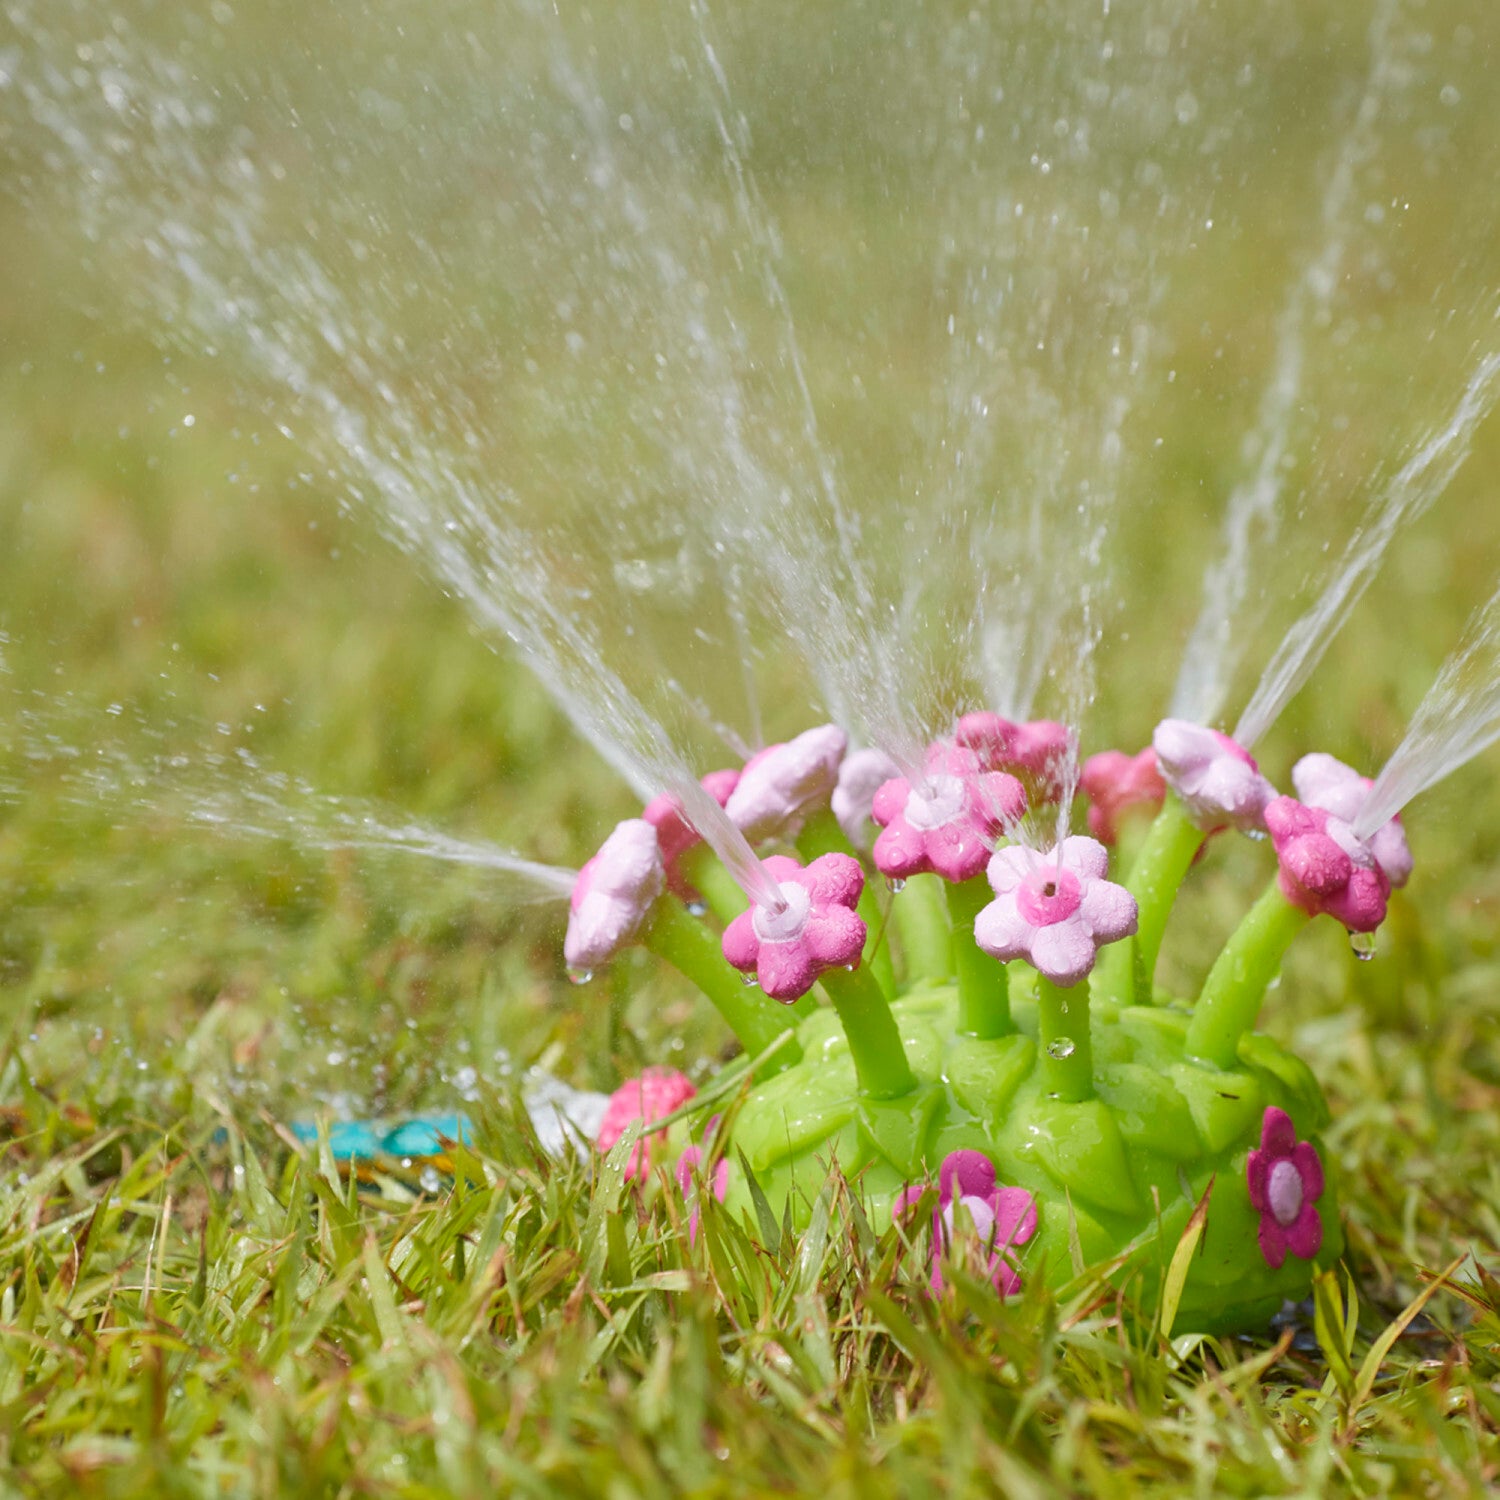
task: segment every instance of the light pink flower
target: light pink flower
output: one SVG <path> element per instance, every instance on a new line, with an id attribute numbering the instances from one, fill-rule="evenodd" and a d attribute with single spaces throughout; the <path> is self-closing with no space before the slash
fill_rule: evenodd
<path id="1" fill-rule="evenodd" d="M 777 914 L 757 904 L 736 916 L 723 933 L 722 949 L 727 962 L 744 973 L 753 973 L 767 996 L 789 1003 L 803 996 L 822 972 L 859 963 L 867 928 L 853 910 L 863 889 L 864 874 L 857 861 L 846 855 L 829 852 L 804 868 L 787 856 L 771 856 L 764 861 L 766 872 L 777 882 L 787 906 Z"/>
<path id="2" fill-rule="evenodd" d="M 1285 1111 L 1271 1106 L 1264 1114 L 1260 1149 L 1250 1151 L 1247 1164 L 1248 1193 L 1252 1205 L 1261 1215 L 1257 1238 L 1265 1261 L 1274 1270 L 1280 1270 L 1289 1252 L 1306 1261 L 1314 1257 L 1322 1245 L 1323 1227 L 1315 1202 L 1324 1192 L 1324 1176 L 1318 1153 L 1309 1142 L 1297 1142 L 1294 1124 Z"/>
<path id="3" fill-rule="evenodd" d="M 990 861 L 988 875 L 997 898 L 978 913 L 973 934 L 980 948 L 1000 960 L 1024 959 L 1055 984 L 1068 988 L 1092 972 L 1098 947 L 1135 933 L 1138 919 L 1137 903 L 1126 889 L 1105 879 L 1109 859 L 1103 846 L 1091 837 L 1073 836 L 1062 842 L 1060 860 L 1056 850 L 1040 852 L 1015 844 L 998 851 Z"/>
<path id="4" fill-rule="evenodd" d="M 1292 769 L 1292 779 L 1298 798 L 1305 806 L 1325 810 L 1335 819 L 1352 828 L 1373 782 L 1326 752 L 1303 756 Z M 1393 817 L 1364 841 L 1392 887 L 1401 889 L 1409 880 L 1413 867 L 1413 860 L 1399 815 Z"/>
<path id="5" fill-rule="evenodd" d="M 691 1206 L 688 1223 L 690 1243 L 695 1242 L 700 1215 L 695 1177 L 707 1155 L 705 1148 L 695 1144 L 687 1147 L 679 1158 L 676 1169 L 676 1179 L 679 1190 L 685 1202 Z M 730 1171 L 728 1161 L 722 1158 L 715 1165 L 709 1189 L 717 1202 L 723 1203 L 726 1198 Z M 710 1122 L 710 1133 L 715 1122 Z"/>
<path id="6" fill-rule="evenodd" d="M 938 746 L 929 752 L 927 773 L 916 785 L 901 776 L 884 783 L 873 797 L 872 815 L 882 829 L 874 844 L 873 861 L 885 876 L 901 880 L 920 873 L 936 873 L 953 883 L 970 879 L 984 869 L 995 841 L 1026 812 L 1026 794 L 1020 782 L 1008 773 L 983 770 L 975 752 Z"/>
<path id="7" fill-rule="evenodd" d="M 1274 799 L 1265 809 L 1265 820 L 1278 860 L 1278 885 L 1288 901 L 1311 915 L 1330 914 L 1353 932 L 1372 932 L 1384 921 L 1391 884 L 1369 845 L 1355 837 L 1349 825 L 1320 808 L 1308 807 L 1287 795 Z"/>
<path id="8" fill-rule="evenodd" d="M 831 800 L 832 811 L 851 844 L 858 849 L 868 849 L 873 796 L 885 782 L 899 776 L 899 768 L 891 758 L 879 749 L 867 748 L 851 752 L 843 759 Z"/>
<path id="9" fill-rule="evenodd" d="M 690 899 L 694 894 L 676 867 L 682 855 L 702 841 L 700 836 L 684 816 L 679 798 L 673 793 L 664 793 L 648 803 L 641 816 L 656 829 L 668 887 L 683 900 Z M 741 774 L 739 768 L 727 768 L 708 773 L 700 779 L 700 784 L 723 808 L 736 786 Z"/>
<path id="10" fill-rule="evenodd" d="M 564 945 L 565 960 L 572 969 L 591 970 L 605 964 L 638 936 L 664 886 L 664 870 L 655 828 L 641 818 L 621 821 L 595 855 L 581 868 L 570 897 L 570 914 Z"/>
<path id="11" fill-rule="evenodd" d="M 747 761 L 737 785 L 725 804 L 726 813 L 752 843 L 776 838 L 794 839 L 807 815 L 828 802 L 837 782 L 840 764 L 847 747 L 847 735 L 832 724 L 810 729 L 789 742 L 768 747 Z"/>
<path id="12" fill-rule="evenodd" d="M 1003 771 L 1019 777 L 1030 796 L 1039 801 L 1055 801 L 1065 788 L 1067 767 L 1073 751 L 1068 728 L 1060 722 L 1044 720 L 1016 723 L 991 712 L 977 712 L 960 717 L 954 737 L 958 746 L 977 752 L 985 770 Z"/>
<path id="13" fill-rule="evenodd" d="M 1113 749 L 1090 756 L 1082 766 L 1079 785 L 1089 799 L 1088 824 L 1091 833 L 1107 846 L 1117 841 L 1120 817 L 1134 808 L 1154 810 L 1160 807 L 1164 799 L 1166 787 L 1158 766 L 1154 749 L 1149 745 L 1134 756 Z"/>
<path id="14" fill-rule="evenodd" d="M 1033 1238 L 1039 1223 L 1033 1194 L 1022 1188 L 997 1186 L 995 1165 L 980 1151 L 964 1149 L 949 1153 L 940 1166 L 939 1201 L 932 1218 L 931 1286 L 936 1293 L 944 1289 L 940 1262 L 962 1227 L 958 1210 L 963 1210 L 986 1251 L 991 1278 L 1002 1295 L 1017 1293 L 1022 1282 L 1011 1251 Z M 898 1218 L 924 1196 L 925 1187 L 915 1186 L 903 1190 L 893 1203 L 893 1219 Z"/>
<path id="15" fill-rule="evenodd" d="M 1193 822 L 1207 833 L 1229 825 L 1243 832 L 1264 828 L 1263 810 L 1276 793 L 1251 756 L 1226 734 L 1185 721 L 1168 719 L 1158 724 L 1152 740 L 1160 772 L 1166 784 L 1183 803 Z"/>
<path id="16" fill-rule="evenodd" d="M 663 1067 L 647 1067 L 639 1078 L 628 1081 L 612 1094 L 596 1136 L 596 1147 L 602 1153 L 609 1151 L 620 1139 L 629 1125 L 639 1120 L 648 1123 L 666 1118 L 695 1095 L 696 1089 L 689 1079 L 679 1071 Z M 666 1130 L 641 1135 L 633 1148 L 628 1162 L 626 1176 L 645 1180 L 649 1173 L 649 1149 L 666 1139 Z"/>

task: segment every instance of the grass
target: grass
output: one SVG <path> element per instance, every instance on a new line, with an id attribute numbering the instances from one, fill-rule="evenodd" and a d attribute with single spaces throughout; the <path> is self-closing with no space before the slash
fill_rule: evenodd
<path id="1" fill-rule="evenodd" d="M 971 1276 L 940 1302 L 925 1294 L 923 1248 L 869 1222 L 835 1176 L 806 1235 L 708 1211 L 695 1243 L 663 1178 L 625 1189 L 619 1163 L 554 1162 L 539 1154 L 512 1092 L 533 1060 L 596 1089 L 662 1059 L 708 1077 L 725 1039 L 687 988 L 635 958 L 578 991 L 562 978 L 558 918 L 470 870 L 309 846 L 330 795 L 576 864 L 635 803 L 515 662 L 338 502 L 337 486 L 286 447 L 255 441 L 267 417 L 234 368 L 160 347 L 57 248 L 74 244 L 40 209 L 0 202 L 0 1117 L 0 1490 L 31 1494 L 578 1494 L 1459 1495 L 1492 1491 L 1500 1461 L 1500 1288 L 1490 1274 L 1500 1236 L 1500 805 L 1491 756 L 1419 803 L 1410 820 L 1419 872 L 1393 908 L 1377 963 L 1356 965 L 1331 923 L 1306 935 L 1265 1019 L 1312 1063 L 1329 1095 L 1349 1244 L 1346 1265 L 1284 1331 L 1228 1342 L 1165 1339 L 1093 1275 L 1004 1304 Z M 1237 219 L 1162 319 L 1177 377 L 1146 416 L 1117 540 L 1124 605 L 1107 657 L 1091 744 L 1138 743 L 1163 705 L 1212 530 L 1265 376 L 1269 331 L 1306 223 L 1275 211 L 1287 183 L 1305 195 L 1327 146 L 1327 101 L 1358 82 L 1361 37 L 1328 5 L 1300 7 L 1305 45 L 1280 71 L 1240 151 Z M 833 450 L 857 494 L 897 492 L 899 415 L 927 398 L 924 213 L 890 210 L 910 162 L 874 51 L 800 39 L 788 6 L 721 19 L 771 209 L 786 235 L 786 281 Z M 1367 767 L 1389 750 L 1500 557 L 1500 431 L 1492 419 L 1444 500 L 1414 531 L 1264 751 L 1274 780 L 1303 748 L 1327 748 Z M 1460 366 L 1479 323 L 1458 316 L 1436 344 L 1418 273 L 1477 212 L 1471 176 L 1439 160 L 1390 289 L 1358 284 L 1356 355 L 1321 353 L 1334 377 L 1296 474 L 1351 467 L 1329 504 L 1347 524 L 1367 459 L 1441 407 L 1403 375 Z M 355 1187 L 284 1128 L 319 1111 L 390 1114 L 465 1103 L 478 1135 L 437 1194 L 392 1177 Z M 1266 875 L 1263 849 L 1221 849 L 1196 875 L 1164 957 L 1171 984 L 1186 993 Z M 293 823 L 268 839 L 219 839 L 181 815 L 194 795 L 242 796 L 280 773 L 312 784 Z M 1493 97 L 1464 83 L 1462 151 L 1482 151 Z M 1377 161 L 1416 183 L 1416 146 L 1398 131 Z M 300 62 L 344 45 L 332 18 Z M 275 18 L 251 26 L 250 48 L 277 48 Z M 867 406 L 846 395 L 853 368 L 869 370 Z"/>

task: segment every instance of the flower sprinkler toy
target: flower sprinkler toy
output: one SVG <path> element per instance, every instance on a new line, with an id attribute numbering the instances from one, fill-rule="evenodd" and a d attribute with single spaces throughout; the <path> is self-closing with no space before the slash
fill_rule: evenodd
<path id="1" fill-rule="evenodd" d="M 1065 726 L 969 714 L 910 766 L 824 725 L 702 783 L 757 858 L 731 880 L 670 795 L 619 826 L 577 877 L 565 951 L 574 970 L 596 968 L 629 943 L 643 944 L 696 982 L 743 1044 L 740 1097 L 704 1127 L 684 1078 L 659 1068 L 618 1091 L 598 1142 L 605 1149 L 635 1120 L 641 1132 L 628 1170 L 644 1180 L 654 1162 L 682 1197 L 695 1236 L 708 1198 L 742 1214 L 763 1194 L 778 1218 L 804 1219 L 831 1164 L 854 1184 L 876 1223 L 902 1219 L 929 1239 L 934 1292 L 961 1258 L 1008 1295 L 1034 1276 L 1059 1285 L 1072 1277 L 1080 1254 L 1150 1301 L 1196 1208 L 1207 1199 L 1206 1218 L 1176 1310 L 1175 1329 L 1219 1332 L 1262 1325 L 1342 1249 L 1332 1183 L 1319 1142 L 1327 1107 L 1309 1068 L 1253 1026 L 1291 940 L 1315 915 L 1330 915 L 1364 943 L 1412 866 L 1398 819 L 1362 839 L 1353 829 L 1370 782 L 1328 755 L 1308 755 L 1291 771 L 1296 797 L 1279 796 L 1241 745 L 1212 729 L 1167 719 L 1140 753 L 1103 752 L 1080 771 L 1093 835 L 1027 842 L 1025 813 L 1069 794 L 1074 741 Z M 1178 889 L 1214 834 L 1260 838 L 1277 864 L 1264 892 L 1228 939 L 1195 999 L 1166 996 L 1155 985 L 1156 962 Z M 1126 822 L 1144 820 L 1124 868 L 1112 872 L 1109 847 Z M 908 1212 L 931 1204 L 931 1225 Z"/>

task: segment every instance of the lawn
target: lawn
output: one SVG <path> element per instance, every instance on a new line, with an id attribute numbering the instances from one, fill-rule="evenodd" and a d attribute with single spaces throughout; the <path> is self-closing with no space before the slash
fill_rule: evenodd
<path id="1" fill-rule="evenodd" d="M 18 3 L 0 26 L 0 1473 L 20 1494 L 1011 1494 L 1463 1495 L 1493 1488 L 1500 1417 L 1500 807 L 1494 750 L 1415 803 L 1407 819 L 1418 868 L 1364 965 L 1329 921 L 1297 946 L 1262 1023 L 1310 1062 L 1327 1092 L 1349 1253 L 1310 1306 L 1256 1338 L 1168 1340 L 1095 1274 L 1006 1301 L 975 1280 L 932 1298 L 922 1257 L 831 1176 L 803 1233 L 710 1213 L 692 1243 L 668 1171 L 633 1189 L 617 1160 L 554 1160 L 539 1150 L 518 1099 L 532 1065 L 595 1091 L 665 1061 L 706 1082 L 727 1054 L 725 1031 L 687 984 L 637 953 L 576 988 L 561 965 L 562 914 L 485 868 L 370 848 L 372 819 L 576 867 L 640 801 L 570 723 L 517 647 L 393 537 L 363 470 L 329 436 L 329 391 L 391 452 L 410 416 L 429 455 L 464 464 L 463 424 L 516 498 L 504 514 L 648 702 L 674 673 L 746 735 L 741 668 L 760 674 L 767 738 L 804 728 L 814 690 L 770 612 L 734 637 L 711 582 L 611 569 L 638 526 L 642 566 L 660 563 L 678 515 L 730 515 L 736 478 L 699 370 L 640 376 L 636 358 L 674 330 L 652 260 L 613 237 L 631 209 L 603 180 L 564 192 L 595 110 L 663 245 L 701 276 L 722 349 L 735 326 L 751 435 L 802 420 L 783 355 L 786 308 L 827 454 L 883 580 L 907 565 L 971 577 L 920 518 L 947 504 L 925 423 L 953 392 L 944 289 L 1009 265 L 1018 283 L 1000 321 L 1018 400 L 970 504 L 999 505 L 1059 464 L 1087 477 L 1111 393 L 1130 393 L 1100 596 L 1104 634 L 1083 749 L 1141 745 L 1165 708 L 1228 495 L 1247 475 L 1289 305 L 1302 321 L 1304 366 L 1283 460 L 1285 543 L 1258 556 L 1232 712 L 1384 482 L 1442 422 L 1495 337 L 1498 23 L 1488 3 L 1227 6 L 1219 16 L 1018 5 L 1011 16 L 841 4 L 820 24 L 774 0 L 710 18 L 740 154 L 725 157 L 697 8 L 642 4 L 567 17 L 447 2 L 398 39 L 402 7 L 104 7 Z M 1491 418 L 1258 751 L 1273 781 L 1313 747 L 1375 770 L 1500 570 L 1500 423 Z M 329 308 L 396 393 L 389 408 L 327 351 L 295 390 L 224 315 L 199 308 L 143 246 L 162 224 L 208 225 L 240 151 L 269 174 L 243 278 L 230 234 L 199 264 L 300 339 Z M 476 1134 L 444 1174 L 352 1181 L 292 1123 L 463 1108 Z M 1168 988 L 1187 994 L 1268 874 L 1267 850 L 1240 840 L 1196 869 L 1164 959 Z M 769 258 L 736 216 L 734 159 L 749 169 L 778 249 Z M 1060 599 L 1089 538 L 1052 491 Z M 1106 346 L 1118 326 L 1150 336 L 1146 375 L 1122 377 Z M 1059 219 L 1001 234 L 992 210 L 1029 197 Z M 1326 305 L 1296 287 L 1334 240 L 1342 246 Z M 569 297 L 596 349 L 581 374 L 560 331 Z M 1113 25 L 1126 79 L 1097 93 Z M 685 742 L 702 770 L 725 753 L 696 725 Z M 112 126 L 98 101 L 113 80 L 131 97 Z M 1082 221 L 1104 238 L 1096 254 L 1055 227 Z M 939 277 L 934 222 L 959 225 Z M 929 639 L 923 668 L 945 681 L 952 665 Z M 1059 141 L 1055 174 L 1029 148 Z M 1341 162 L 1353 187 L 1330 219 Z"/>

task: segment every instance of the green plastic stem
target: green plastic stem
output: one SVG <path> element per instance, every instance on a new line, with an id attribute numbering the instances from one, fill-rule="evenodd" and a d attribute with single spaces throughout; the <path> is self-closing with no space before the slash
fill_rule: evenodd
<path id="1" fill-rule="evenodd" d="M 1040 973 L 1037 980 L 1038 1034 L 1044 1088 L 1048 1095 L 1064 1102 L 1081 1102 L 1094 1096 L 1090 1017 L 1090 989 L 1087 977 L 1066 990 L 1059 987 Z"/>
<path id="2" fill-rule="evenodd" d="M 823 973 L 820 981 L 831 999 L 847 1038 L 862 1092 L 873 1099 L 895 1099 L 912 1091 L 918 1083 L 907 1060 L 902 1039 L 888 1001 L 874 978 L 863 966 L 852 971 L 836 969 Z"/>
<path id="3" fill-rule="evenodd" d="M 952 962 L 959 984 L 959 1033 L 986 1040 L 1006 1035 L 1015 1030 L 1010 1009 L 1006 967 L 980 949 L 974 937 L 974 921 L 981 909 L 994 898 L 986 876 L 982 873 L 962 883 L 944 883 L 950 921 Z"/>
<path id="4" fill-rule="evenodd" d="M 642 938 L 647 949 L 677 969 L 705 993 L 748 1053 L 757 1055 L 797 1022 L 792 1007 L 783 1006 L 757 989 L 746 985 L 739 973 L 723 957 L 717 935 L 690 914 L 675 900 L 669 897 L 658 902 L 656 910 Z M 794 1042 L 782 1047 L 766 1065 L 767 1073 L 779 1072 L 801 1058 L 801 1047 Z"/>
<path id="5" fill-rule="evenodd" d="M 890 907 L 890 919 L 898 934 L 907 982 L 919 979 L 937 981 L 951 977 L 953 973 L 953 952 L 942 879 L 932 873 L 909 877 L 898 894 L 893 895 Z"/>
<path id="6" fill-rule="evenodd" d="M 862 963 L 873 975 L 887 1000 L 895 996 L 894 967 L 889 946 L 885 939 L 886 917 L 880 906 L 873 884 L 867 876 L 856 910 L 867 927 L 867 941 Z M 832 813 L 825 809 L 810 815 L 796 841 L 796 847 L 805 865 L 827 853 L 836 852 L 858 860 L 858 856 Z"/>
<path id="7" fill-rule="evenodd" d="M 1182 882 L 1207 836 L 1192 822 L 1184 805 L 1169 792 L 1131 869 L 1126 885 L 1139 904 L 1138 931 L 1128 946 L 1133 968 L 1126 996 L 1139 1004 L 1152 1004 L 1154 992 L 1154 977 L 1165 928 Z"/>
<path id="8" fill-rule="evenodd" d="M 1264 995 L 1292 942 L 1312 918 L 1286 900 L 1275 877 L 1228 940 L 1205 980 L 1186 1035 L 1185 1054 L 1226 1070 L 1235 1064 L 1240 1037 L 1254 1027 Z"/>
<path id="9" fill-rule="evenodd" d="M 683 853 L 679 859 L 678 868 L 684 880 L 701 895 L 707 908 L 725 925 L 747 907 L 748 899 L 707 843 L 699 842 Z"/>

